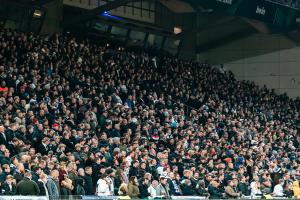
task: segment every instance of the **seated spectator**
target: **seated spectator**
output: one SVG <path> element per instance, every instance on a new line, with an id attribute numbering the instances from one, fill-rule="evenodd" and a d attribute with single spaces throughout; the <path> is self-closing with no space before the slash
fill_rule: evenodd
<path id="1" fill-rule="evenodd" d="M 156 196 L 165 198 L 169 199 L 170 198 L 169 187 L 167 183 L 167 178 L 162 176 L 161 178 L 160 176 L 160 182 L 158 186 L 156 188 Z"/>
<path id="2" fill-rule="evenodd" d="M 147 178 L 143 178 L 142 181 L 141 185 L 140 183 L 139 186 L 140 196 L 139 196 L 141 199 L 145 199 L 149 197 L 150 195 L 150 193 L 148 191 L 149 186 L 150 184 L 149 185 L 150 180 Z"/>
<path id="3" fill-rule="evenodd" d="M 122 199 L 130 199 L 130 196 L 128 196 L 128 188 L 126 183 L 122 183 L 118 191 L 118 195 L 119 197 L 117 198 Z"/>
<path id="4" fill-rule="evenodd" d="M 62 179 L 61 186 L 61 195 L 63 199 L 68 199 L 70 195 L 71 197 L 72 193 L 72 192 L 74 188 L 71 178 L 70 180 L 66 175 L 63 181 Z"/>
<path id="5" fill-rule="evenodd" d="M 241 194 L 245 196 L 249 196 L 250 194 L 249 185 L 247 181 L 245 176 L 242 176 L 240 179 L 239 183 L 238 184 L 238 190 Z"/>
<path id="6" fill-rule="evenodd" d="M 285 196 L 283 188 L 284 181 L 281 179 L 279 180 L 277 185 L 275 185 L 273 192 L 273 196 L 276 197 L 283 197 Z"/>
<path id="7" fill-rule="evenodd" d="M 99 180 L 97 182 L 97 187 L 96 194 L 99 196 L 106 196 L 111 195 L 108 182 L 107 179 L 107 173 L 106 175 L 105 173 L 101 175 Z"/>
<path id="8" fill-rule="evenodd" d="M 237 198 L 241 196 L 241 195 L 238 191 L 237 193 L 237 189 L 236 189 L 234 180 L 229 180 L 228 182 L 228 186 L 225 187 L 225 191 L 226 195 L 230 198 Z"/>
<path id="9" fill-rule="evenodd" d="M 133 176 L 131 176 L 130 179 L 128 186 L 128 196 L 131 198 L 138 198 L 140 194 L 140 191 L 139 190 L 137 177 Z"/>
<path id="10" fill-rule="evenodd" d="M 209 185 L 208 187 L 208 191 L 210 195 L 209 197 L 212 199 L 219 199 L 223 197 L 224 196 L 222 192 L 221 192 L 219 188 L 220 184 L 216 181 L 212 181 Z"/>
<path id="11" fill-rule="evenodd" d="M 205 181 L 203 180 L 199 180 L 196 186 L 196 189 L 197 195 L 202 196 L 206 196 L 206 198 L 209 194 L 207 188 L 205 186 Z"/>
<path id="12" fill-rule="evenodd" d="M 8 175 L 6 178 L 6 180 L 3 184 L 2 187 L 3 195 L 11 196 L 16 194 L 16 182 L 13 176 L 12 175 Z"/>
<path id="13" fill-rule="evenodd" d="M 294 181 L 293 184 L 293 194 L 294 198 L 299 198 L 300 196 L 300 194 L 299 181 Z"/>
<path id="14" fill-rule="evenodd" d="M 251 196 L 261 196 L 262 194 L 261 190 L 260 189 L 260 184 L 259 179 L 257 175 L 256 174 L 253 178 L 253 180 L 250 185 L 251 192 Z"/>
<path id="15" fill-rule="evenodd" d="M 149 186 L 148 191 L 150 193 L 150 197 L 148 197 L 153 199 L 157 197 L 157 193 L 158 181 L 157 180 L 153 180 L 151 185 Z"/>
<path id="16" fill-rule="evenodd" d="M 76 181 L 75 186 L 76 184 L 75 191 L 75 195 L 82 196 L 84 196 L 86 193 L 84 187 L 85 184 L 84 179 L 80 178 L 77 178 Z"/>

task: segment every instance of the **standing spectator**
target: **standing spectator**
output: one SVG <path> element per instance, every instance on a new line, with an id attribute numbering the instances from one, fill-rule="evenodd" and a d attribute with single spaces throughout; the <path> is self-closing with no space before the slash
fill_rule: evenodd
<path id="1" fill-rule="evenodd" d="M 38 186 L 35 182 L 31 180 L 32 178 L 32 176 L 30 172 L 26 172 L 24 175 L 24 176 L 23 180 L 18 183 L 16 187 L 16 194 L 21 195 L 28 196 L 26 195 L 36 196 L 34 195 L 39 195 L 40 191 Z"/>
<path id="2" fill-rule="evenodd" d="M 47 175 L 42 173 L 39 177 L 40 177 L 38 180 L 37 184 L 38 184 L 40 192 L 39 195 L 41 196 L 45 196 L 49 197 L 49 195 L 48 190 L 46 186 L 47 180 Z"/>
<path id="3" fill-rule="evenodd" d="M 85 185 L 84 186 L 86 193 L 86 195 L 92 195 L 94 194 L 93 189 L 94 191 L 93 187 L 93 183 L 92 174 L 93 174 L 92 167 L 88 166 L 85 169 L 85 176 L 83 177 L 85 181 Z"/>
<path id="4" fill-rule="evenodd" d="M 7 148 L 8 146 L 8 141 L 9 143 L 7 136 L 5 132 L 5 127 L 2 125 L 0 125 L 0 144 L 2 144 L 6 146 Z"/>
<path id="5" fill-rule="evenodd" d="M 107 174 L 107 178 L 106 179 L 109 186 L 109 190 L 111 195 L 114 195 L 114 187 L 115 189 L 114 185 L 115 177 L 114 178 L 115 174 L 115 173 L 113 169 L 109 168 L 110 169 L 107 169 L 105 173 Z"/>
<path id="6" fill-rule="evenodd" d="M 51 176 L 50 174 L 47 178 L 46 186 L 51 200 L 52 199 L 59 199 L 60 193 L 60 189 L 59 191 L 58 186 L 55 181 L 57 178 L 58 180 L 58 174 L 59 174 L 57 170 L 53 170 L 52 172 L 51 170 Z"/>
<path id="7" fill-rule="evenodd" d="M 137 177 L 133 176 L 131 176 L 130 179 L 128 186 L 128 194 L 130 197 L 131 198 L 138 198 L 140 194 L 140 191 L 139 190 Z"/>

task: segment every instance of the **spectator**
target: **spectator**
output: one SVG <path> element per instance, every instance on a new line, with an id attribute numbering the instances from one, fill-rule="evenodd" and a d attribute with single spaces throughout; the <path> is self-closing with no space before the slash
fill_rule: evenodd
<path id="1" fill-rule="evenodd" d="M 210 198 L 213 199 L 219 199 L 223 197 L 224 196 L 220 190 L 219 187 L 220 184 L 216 181 L 212 181 L 208 187 L 208 191 L 210 195 Z"/>
<path id="2" fill-rule="evenodd" d="M 130 198 L 138 198 L 140 194 L 139 188 L 138 185 L 138 181 L 136 177 L 135 176 L 131 176 L 133 177 L 130 177 L 130 181 L 128 185 L 128 194 Z"/>
<path id="3" fill-rule="evenodd" d="M 294 181 L 293 184 L 293 190 L 294 198 L 299 198 L 300 196 L 300 194 L 299 181 Z"/>
<path id="4" fill-rule="evenodd" d="M 109 182 L 107 180 L 107 174 L 102 174 L 100 177 L 100 178 L 97 183 L 97 190 L 96 192 L 98 196 L 107 196 L 111 195 L 109 187 Z"/>
<path id="5" fill-rule="evenodd" d="M 182 185 L 182 195 L 187 196 L 196 196 L 197 194 L 195 190 L 194 191 L 191 181 L 192 180 L 186 179 Z"/>
<path id="6" fill-rule="evenodd" d="M 72 183 L 72 180 L 67 177 L 69 176 L 65 176 L 64 180 L 62 180 L 61 185 L 61 195 L 63 199 L 69 199 L 69 196 L 73 195 L 72 194 L 72 190 L 73 192 L 74 187 Z"/>
<path id="7" fill-rule="evenodd" d="M 170 195 L 178 196 L 181 195 L 181 189 L 179 183 L 178 184 L 175 178 L 175 174 L 172 172 L 170 172 L 169 175 L 168 183 L 170 190 Z"/>
<path id="8" fill-rule="evenodd" d="M 246 181 L 246 177 L 244 176 L 242 176 L 240 182 L 238 184 L 238 190 L 241 194 L 245 196 L 249 196 L 250 194 L 249 186 L 247 185 L 249 185 Z"/>
<path id="9" fill-rule="evenodd" d="M 273 191 L 273 195 L 276 197 L 282 197 L 286 196 L 284 194 L 283 186 L 284 182 L 281 178 L 276 186 L 275 184 L 275 186 Z"/>
<path id="10" fill-rule="evenodd" d="M 76 187 L 75 190 L 75 194 L 79 196 L 84 196 L 86 193 L 84 187 L 85 183 L 84 185 L 84 180 L 82 178 L 78 178 L 76 181 L 76 185 L 75 183 Z"/>
<path id="11" fill-rule="evenodd" d="M 54 181 L 58 179 L 59 172 L 57 170 L 53 170 L 52 172 L 51 170 L 51 176 L 48 176 L 47 179 L 46 185 L 49 195 L 50 199 L 58 199 L 60 195 L 59 184 L 59 182 L 55 183 L 57 182 Z"/>
<path id="12" fill-rule="evenodd" d="M 39 195 L 40 191 L 38 186 L 35 182 L 31 180 L 32 178 L 32 176 L 30 172 L 26 172 L 24 175 L 23 181 L 22 179 L 17 185 L 16 188 L 16 194 L 26 196 L 34 196 Z"/>
<path id="13" fill-rule="evenodd" d="M 85 174 L 84 179 L 86 184 L 85 185 L 85 190 L 87 195 L 92 195 L 94 194 L 93 190 L 94 192 L 93 184 L 94 186 L 93 182 L 93 178 L 92 177 L 93 171 L 92 167 L 88 166 L 85 169 Z"/>
<path id="14" fill-rule="evenodd" d="M 196 189 L 197 195 L 202 196 L 208 197 L 209 194 L 205 186 L 205 181 L 203 180 L 199 180 L 198 184 L 196 185 Z"/>
<path id="15" fill-rule="evenodd" d="M 148 191 L 149 185 L 150 187 L 149 180 L 150 179 L 144 178 L 143 177 L 142 182 L 139 186 L 140 196 L 138 196 L 142 199 L 145 199 L 149 197 L 150 195 L 150 193 Z"/>
<path id="16" fill-rule="evenodd" d="M 260 184 L 259 179 L 257 175 L 256 174 L 253 178 L 253 180 L 250 185 L 251 191 L 251 196 L 261 196 L 262 194 L 261 190 L 260 189 Z"/>
<path id="17" fill-rule="evenodd" d="M 157 187 L 156 190 L 156 195 L 162 197 L 169 199 L 170 198 L 169 187 L 167 183 L 167 178 L 165 177 L 161 177 L 160 179 L 160 183 Z"/>
<path id="18" fill-rule="evenodd" d="M 0 93 L 0 163 L 4 172 L 0 172 L 0 181 L 3 185 L 9 175 L 13 175 L 17 183 L 23 180 L 26 171 L 32 171 L 33 181 L 42 170 L 54 181 L 59 194 L 74 194 L 76 189 L 76 178 L 84 178 L 86 194 L 92 194 L 103 186 L 105 195 L 116 194 L 122 183 L 128 184 L 130 176 L 136 176 L 139 181 L 150 174 L 153 184 L 148 188 L 152 198 L 156 196 L 157 182 L 161 175 L 166 177 L 170 195 L 182 195 L 181 189 L 192 188 L 201 194 L 207 190 L 215 198 L 220 198 L 228 186 L 230 180 L 234 180 L 234 187 L 238 186 L 238 191 L 244 195 L 249 194 L 249 187 L 252 195 L 261 195 L 273 191 L 274 183 L 283 178 L 283 192 L 291 197 L 293 184 L 300 172 L 300 156 L 296 152 L 299 147 L 300 98 L 291 99 L 284 94 L 279 95 L 265 87 L 260 88 L 251 81 L 238 81 L 229 70 L 220 70 L 207 63 L 184 61 L 162 55 L 156 57 L 151 53 L 131 51 L 125 48 L 104 45 L 90 38 L 78 39 L 69 34 L 62 34 L 43 36 L 0 29 L 0 82 L 5 91 Z M 46 185 L 50 193 L 57 194 L 49 189 L 49 178 Z M 205 183 L 197 188 L 200 179 Z M 105 178 L 101 179 L 104 173 L 109 173 Z M 117 176 L 107 170 L 115 171 Z M 185 186 L 190 180 L 191 186 Z"/>
<path id="19" fill-rule="evenodd" d="M 130 199 L 130 197 L 128 195 L 128 191 L 127 184 L 126 183 L 122 183 L 120 187 L 118 192 L 119 198 L 120 199 Z"/>
<path id="20" fill-rule="evenodd" d="M 16 194 L 16 182 L 12 175 L 8 175 L 6 178 L 6 180 L 4 184 L 2 185 L 3 195 L 11 196 Z"/>
<path id="21" fill-rule="evenodd" d="M 236 191 L 234 180 L 229 180 L 231 181 L 227 181 L 229 182 L 228 186 L 225 187 L 225 191 L 226 195 L 230 198 L 237 198 L 241 196 L 241 194 L 240 193 Z"/>
<path id="22" fill-rule="evenodd" d="M 37 184 L 39 188 L 40 193 L 38 194 L 41 196 L 45 196 L 49 197 L 49 193 L 47 187 L 46 188 L 47 179 L 47 175 L 46 175 L 42 173 L 41 175 L 40 173 L 40 176 L 37 182 Z"/>
<path id="23" fill-rule="evenodd" d="M 157 180 L 153 180 L 151 185 L 149 186 L 148 191 L 150 195 L 150 197 L 148 197 L 153 199 L 157 197 L 157 193 L 158 181 Z"/>

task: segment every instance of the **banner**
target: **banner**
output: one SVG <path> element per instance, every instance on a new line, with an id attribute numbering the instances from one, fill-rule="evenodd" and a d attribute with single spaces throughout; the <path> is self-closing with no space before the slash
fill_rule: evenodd
<path id="1" fill-rule="evenodd" d="M 270 25 L 286 29 L 293 30 L 297 29 L 300 25 L 300 10 L 290 7 L 269 1 L 257 0 L 198 0 L 193 2 L 200 4 L 203 8 L 211 8 L 217 10 L 223 11 L 229 15 L 236 16 L 240 16 L 258 20 L 266 23 Z"/>
<path id="2" fill-rule="evenodd" d="M 49 200 L 48 197 L 44 196 L 0 196 L 0 200 Z"/>

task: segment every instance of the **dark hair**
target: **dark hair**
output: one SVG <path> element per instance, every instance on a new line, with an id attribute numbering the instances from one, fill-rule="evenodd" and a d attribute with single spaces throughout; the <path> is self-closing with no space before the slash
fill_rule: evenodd
<path id="1" fill-rule="evenodd" d="M 136 176 L 131 176 L 130 179 L 130 183 L 131 183 L 135 185 L 136 185 L 135 178 L 136 180 Z"/>

